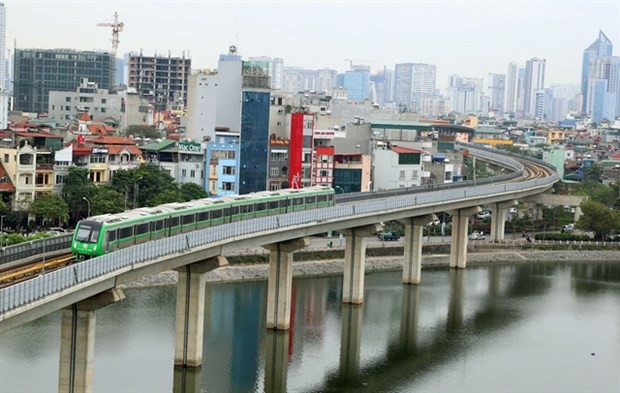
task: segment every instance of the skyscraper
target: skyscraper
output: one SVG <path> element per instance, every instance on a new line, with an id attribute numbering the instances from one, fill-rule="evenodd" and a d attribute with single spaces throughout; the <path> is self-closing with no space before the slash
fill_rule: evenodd
<path id="1" fill-rule="evenodd" d="M 0 3 L 0 91 L 6 90 L 6 63 L 5 59 L 6 53 L 6 9 L 4 3 Z"/>
<path id="2" fill-rule="evenodd" d="M 490 73 L 489 76 L 489 85 L 488 85 L 490 101 L 489 103 L 490 109 L 496 112 L 503 113 L 504 111 L 505 92 L 506 82 L 506 75 L 502 74 L 498 74 Z"/>
<path id="3" fill-rule="evenodd" d="M 584 50 L 583 55 L 581 83 L 581 92 L 583 96 L 582 105 L 582 112 L 587 113 L 586 107 L 588 100 L 588 81 L 590 78 L 592 63 L 597 57 L 612 56 L 613 49 L 613 45 L 607 36 L 601 31 L 599 31 L 599 36 L 591 45 Z"/>
<path id="4" fill-rule="evenodd" d="M 434 65 L 419 63 L 402 63 L 395 66 L 394 79 L 394 101 L 397 106 L 416 112 L 421 112 L 422 99 L 431 97 L 435 94 L 436 78 L 436 66 Z"/>
<path id="5" fill-rule="evenodd" d="M 518 72 L 518 64 L 515 62 L 510 62 L 508 66 L 505 83 L 505 91 L 504 112 L 508 113 L 512 113 L 516 112 L 517 108 L 517 94 Z"/>
<path id="6" fill-rule="evenodd" d="M 283 70 L 284 66 L 284 62 L 282 58 L 274 58 L 266 56 L 258 56 L 256 57 L 249 57 L 247 61 L 254 62 L 262 62 L 268 64 L 268 70 L 271 82 L 270 82 L 272 90 L 283 90 L 284 84 L 284 75 Z"/>
<path id="7" fill-rule="evenodd" d="M 347 90 L 348 94 L 348 100 L 361 102 L 370 97 L 369 96 L 370 72 L 370 67 L 360 65 L 354 65 L 351 70 L 346 71 L 344 77 L 344 86 Z"/>
<path id="8" fill-rule="evenodd" d="M 524 113 L 525 117 L 534 118 L 538 117 L 541 118 L 544 116 L 544 83 L 546 59 L 532 58 L 526 62 L 524 85 Z"/>

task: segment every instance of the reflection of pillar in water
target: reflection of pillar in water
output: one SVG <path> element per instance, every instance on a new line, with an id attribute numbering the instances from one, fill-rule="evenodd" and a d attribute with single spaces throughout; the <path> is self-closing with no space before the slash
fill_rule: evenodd
<path id="1" fill-rule="evenodd" d="M 201 375 L 202 367 L 184 367 L 174 366 L 173 383 L 173 393 L 201 393 Z"/>
<path id="2" fill-rule="evenodd" d="M 418 324 L 419 296 L 419 286 L 404 285 L 403 290 L 401 308 L 401 315 L 400 340 L 399 344 L 402 349 L 411 350 L 415 350 L 417 342 Z"/>
<path id="3" fill-rule="evenodd" d="M 463 304 L 462 300 L 463 294 L 463 283 L 465 272 L 464 270 L 456 269 L 450 269 L 449 273 L 450 287 L 450 294 L 447 319 L 447 330 L 457 330 L 461 328 L 463 324 Z"/>
<path id="4" fill-rule="evenodd" d="M 488 277 L 489 285 L 488 294 L 492 301 L 500 296 L 500 272 L 501 268 L 497 266 L 489 266 L 488 270 Z"/>
<path id="5" fill-rule="evenodd" d="M 272 393 L 285 393 L 287 390 L 287 374 L 289 350 L 289 330 L 270 330 L 266 332 L 265 339 L 265 384 L 264 391 Z"/>
<path id="6" fill-rule="evenodd" d="M 346 380 L 356 378 L 359 372 L 360 362 L 361 327 L 362 323 L 363 305 L 342 304 L 341 332 L 340 359 L 340 376 Z"/>

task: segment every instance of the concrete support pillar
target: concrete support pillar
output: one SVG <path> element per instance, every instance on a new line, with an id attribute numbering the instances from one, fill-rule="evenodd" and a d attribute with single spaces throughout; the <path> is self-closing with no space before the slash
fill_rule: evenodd
<path id="1" fill-rule="evenodd" d="M 450 268 L 466 268 L 468 233 L 469 217 L 481 210 L 478 206 L 473 208 L 460 209 L 451 212 L 452 218 L 452 231 L 451 238 L 450 261 Z"/>
<path id="2" fill-rule="evenodd" d="M 268 285 L 266 327 L 269 329 L 278 329 L 285 330 L 290 328 L 290 315 L 292 296 L 293 252 L 302 248 L 307 247 L 310 243 L 309 238 L 299 238 L 290 241 L 266 245 L 262 246 L 270 251 L 270 260 Z"/>
<path id="3" fill-rule="evenodd" d="M 574 209 L 575 210 L 574 215 L 574 221 L 572 222 L 576 222 L 580 220 L 579 219 L 583 214 L 582 210 L 580 206 L 575 206 Z"/>
<path id="4" fill-rule="evenodd" d="M 206 273 L 217 268 L 229 264 L 225 257 L 221 256 L 184 266 L 178 269 L 178 276 L 176 306 L 175 341 L 175 366 L 188 367 L 201 367 L 202 361 L 204 326 L 205 288 Z"/>
<path id="5" fill-rule="evenodd" d="M 419 304 L 419 286 L 404 286 L 403 290 L 401 308 L 401 322 L 399 340 L 399 345 L 401 349 L 406 349 L 409 351 L 414 351 L 417 345 L 418 326 Z"/>
<path id="6" fill-rule="evenodd" d="M 434 214 L 417 217 L 399 221 L 404 225 L 405 232 L 404 247 L 404 256 L 402 282 L 405 284 L 419 284 L 421 280 L 422 247 L 423 241 L 423 226 L 437 219 L 438 218 Z"/>
<path id="7" fill-rule="evenodd" d="M 359 375 L 361 356 L 360 352 L 361 344 L 361 331 L 363 310 L 363 306 L 356 304 L 344 304 L 342 307 L 340 347 L 340 360 L 339 373 L 341 378 L 347 381 L 356 379 Z"/>
<path id="8" fill-rule="evenodd" d="M 512 201 L 497 203 L 493 203 L 491 207 L 492 212 L 491 221 L 491 232 L 490 234 L 491 240 L 497 241 L 504 240 L 505 228 L 505 224 L 507 216 L 507 209 L 518 204 L 518 201 Z"/>
<path id="9" fill-rule="evenodd" d="M 381 230 L 381 226 L 377 224 L 368 226 L 349 229 L 344 231 L 347 241 L 345 247 L 345 252 L 343 286 L 343 303 L 359 304 L 363 303 L 364 281 L 365 263 L 366 241 L 367 237 L 375 234 Z"/>
<path id="10" fill-rule="evenodd" d="M 93 370 L 96 319 L 95 310 L 124 299 L 123 291 L 115 289 L 100 294 L 67 307 L 61 311 L 61 334 L 59 368 L 59 377 L 58 392 L 67 393 L 77 393 L 92 392 Z"/>
<path id="11" fill-rule="evenodd" d="M 288 330 L 284 331 L 272 330 L 265 335 L 265 366 L 264 391 L 272 393 L 287 393 L 287 377 L 289 353 L 289 347 L 290 339 Z"/>

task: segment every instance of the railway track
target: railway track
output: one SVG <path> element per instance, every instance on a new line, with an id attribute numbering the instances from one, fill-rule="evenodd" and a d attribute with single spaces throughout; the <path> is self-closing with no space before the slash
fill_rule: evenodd
<path id="1" fill-rule="evenodd" d="M 52 257 L 49 259 L 45 258 L 35 261 L 29 261 L 17 263 L 10 266 L 3 266 L 0 269 L 0 288 L 15 284 L 29 279 L 34 276 L 55 270 L 65 266 L 73 262 L 75 258 L 72 253 L 66 253 Z"/>

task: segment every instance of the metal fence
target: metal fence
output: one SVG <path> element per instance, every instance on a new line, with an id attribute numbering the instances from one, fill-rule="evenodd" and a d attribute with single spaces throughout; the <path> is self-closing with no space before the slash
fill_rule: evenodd
<path id="1" fill-rule="evenodd" d="M 54 251 L 66 250 L 70 248 L 72 234 L 65 234 L 26 242 L 0 248 L 0 265 L 6 264 L 17 260 L 24 259 L 34 256 Z"/>
<path id="2" fill-rule="evenodd" d="M 516 183 L 480 185 L 476 187 L 442 190 L 424 193 L 414 193 L 386 198 L 362 200 L 354 204 L 344 204 L 326 208 L 304 211 L 237 222 L 177 235 L 124 249 L 60 269 L 32 279 L 0 290 L 0 317 L 7 312 L 28 303 L 78 284 L 113 273 L 118 274 L 132 269 L 135 264 L 144 263 L 160 257 L 188 251 L 195 248 L 220 242 L 250 238 L 259 233 L 268 233 L 278 229 L 303 226 L 311 226 L 318 223 L 342 221 L 341 219 L 408 209 L 417 206 L 440 205 L 461 200 L 476 199 L 496 194 L 511 193 L 534 188 L 546 188 L 559 179 L 557 173 L 549 177 Z M 495 153 L 481 151 L 480 155 Z M 504 162 L 510 160 L 503 156 Z"/>

